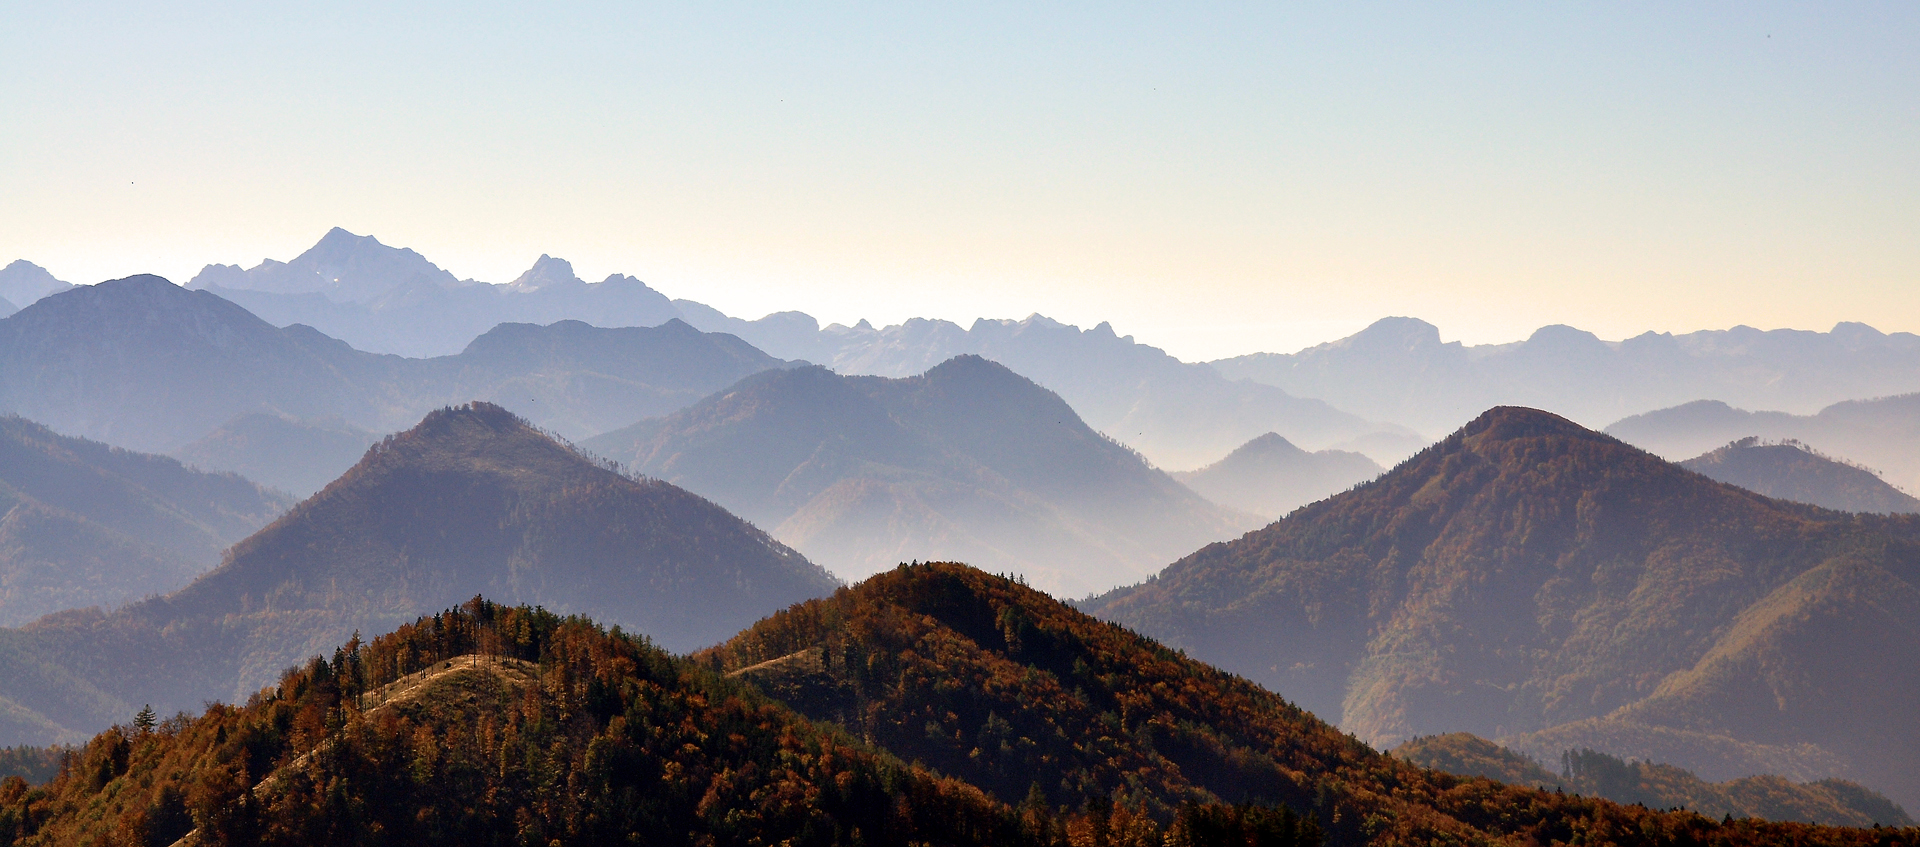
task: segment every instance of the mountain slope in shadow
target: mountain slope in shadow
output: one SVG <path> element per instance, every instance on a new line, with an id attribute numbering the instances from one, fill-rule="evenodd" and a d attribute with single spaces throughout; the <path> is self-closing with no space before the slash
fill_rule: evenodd
<path id="1" fill-rule="evenodd" d="M 1756 437 L 1747 437 L 1679 464 L 1709 477 L 1771 497 L 1805 503 L 1841 511 L 1881 513 L 1920 513 L 1920 501 L 1891 486 L 1870 470 L 1827 457 L 1797 442 L 1763 443 Z"/>
<path id="2" fill-rule="evenodd" d="M 355 468 L 272 524 L 233 547 L 224 565 L 172 594 L 106 614 L 74 612 L 45 618 L 22 630 L 0 630 L 0 694 L 21 712 L 74 731 L 101 727 L 137 698 L 167 712 L 214 697 L 244 697 L 284 668 L 359 631 L 376 632 L 481 593 L 594 616 L 647 634 L 661 644 L 680 651 L 717 641 L 770 610 L 832 590 L 836 582 L 805 558 L 707 501 L 664 482 L 632 480 L 579 455 L 497 406 L 478 403 L 433 413 L 411 430 L 382 440 Z M 47 737 L 0 718 L 0 744 Z"/>
<path id="3" fill-rule="evenodd" d="M 224 549 L 271 521 L 293 504 L 288 498 L 235 475 L 200 473 L 166 457 L 134 453 L 83 439 L 66 437 L 20 417 L 0 417 L 0 626 L 14 626 L 57 610 L 98 605 L 113 606 L 175 589 L 218 565 Z"/>
<path id="4" fill-rule="evenodd" d="M 1088 428 L 1060 397 L 996 363 L 962 355 L 912 378 L 846 377 L 818 367 L 759 374 L 680 412 L 586 441 L 584 447 L 712 498 L 851 579 L 906 561 L 965 557 L 985 568 L 1015 572 L 1064 595 L 1083 594 L 1144 576 L 1158 560 L 1249 528 L 1258 520 L 1209 504 L 1128 450 Z"/>
<path id="5" fill-rule="evenodd" d="M 1700 476 L 1548 413 L 1498 407 L 1377 480 L 1313 505 L 1239 540 L 1205 547 L 1146 582 L 1089 602 L 1091 609 L 1291 695 L 1376 744 L 1464 729 L 1544 756 L 1583 746 L 1633 758 L 1671 762 L 1714 780 L 1767 771 L 1803 780 L 1829 775 L 1855 779 L 1910 805 L 1920 798 L 1920 781 L 1905 763 L 1920 752 L 1920 733 L 1905 716 L 1920 708 L 1920 671 L 1898 658 L 1920 647 L 1920 518 L 1845 514 L 1771 499 Z"/>

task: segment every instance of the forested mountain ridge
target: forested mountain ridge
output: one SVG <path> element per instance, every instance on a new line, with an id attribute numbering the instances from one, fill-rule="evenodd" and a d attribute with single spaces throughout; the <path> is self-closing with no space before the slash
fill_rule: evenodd
<path id="1" fill-rule="evenodd" d="M 584 442 L 584 447 L 709 497 L 840 573 L 855 579 L 911 559 L 967 558 L 985 568 L 1018 572 L 1062 594 L 1082 595 L 1141 577 L 1159 562 L 1211 540 L 1231 536 L 1259 522 L 1204 501 L 1124 447 L 1089 429 L 1060 397 L 995 362 L 963 355 L 911 378 L 847 377 L 816 367 L 760 373 L 666 418 L 648 421 Z"/>
<path id="2" fill-rule="evenodd" d="M 150 703 L 169 711 L 213 698 L 241 698 L 290 664 L 360 632 L 378 632 L 480 592 L 586 614 L 648 633 L 663 645 L 682 650 L 716 642 L 769 611 L 832 590 L 836 582 L 808 560 L 710 502 L 661 481 L 628 479 L 561 445 L 499 407 L 478 403 L 432 413 L 413 429 L 386 439 L 347 474 L 231 550 L 224 564 L 179 591 L 106 614 L 69 613 L 40 620 L 25 630 L 0 630 L 0 696 L 15 708 L 0 714 L 0 743 L 60 741 L 105 725 L 130 703 Z"/>
<path id="3" fill-rule="evenodd" d="M 1199 550 L 1146 583 L 1089 602 L 1088 608 L 1284 692 L 1372 742 L 1465 730 L 1550 754 L 1581 746 L 1679 765 L 1713 778 L 1781 770 L 1801 780 L 1829 774 L 1854 779 L 1910 804 L 1920 793 L 1910 766 L 1920 735 L 1903 716 L 1920 707 L 1920 675 L 1878 659 L 1919 650 L 1920 519 L 1843 514 L 1771 499 L 1706 479 L 1550 413 L 1499 407 L 1373 482 L 1303 509 L 1257 533 Z"/>
<path id="4" fill-rule="evenodd" d="M 1691 471 L 1771 497 L 1805 503 L 1842 511 L 1882 513 L 1920 513 L 1920 501 L 1885 482 L 1874 471 L 1827 457 L 1799 442 L 1763 443 L 1756 437 L 1748 437 L 1680 463 Z"/>
<path id="5" fill-rule="evenodd" d="M 636 637 L 528 607 L 506 608 L 476 600 L 364 644 L 357 639 L 286 673 L 242 707 L 214 704 L 198 717 L 180 716 L 150 727 L 120 726 L 100 734 L 49 787 L 33 790 L 17 777 L 0 782 L 0 847 L 65 844 L 168 844 L 192 834 L 188 843 L 281 845 L 336 844 L 856 844 L 881 845 L 1064 844 L 1064 826 L 990 801 L 970 786 L 929 772 L 817 725 Z"/>
<path id="6" fill-rule="evenodd" d="M 954 563 L 908 565 L 766 619 L 724 645 L 695 655 L 818 720 L 833 722 L 901 756 L 970 782 L 1007 803 L 1024 796 L 1071 809 L 1100 796 L 1164 821 L 1185 801 L 1286 805 L 1320 822 L 1333 843 L 1543 843 L 1571 841 L 1576 831 L 1600 843 L 1644 837 L 1651 843 L 1680 838 L 1686 822 L 1706 819 L 1449 776 L 1382 755 L 1273 693 L 1114 625 L 1104 623 L 1014 581 Z M 1639 817 L 1622 830 L 1622 813 Z M 1695 830 L 1703 841 L 1721 834 Z"/>
<path id="7" fill-rule="evenodd" d="M 731 336 L 701 333 L 678 321 L 651 328 L 600 328 L 570 321 L 543 326 L 502 324 L 472 340 L 462 354 L 424 360 L 362 352 L 303 325 L 278 329 L 240 307 L 204 291 L 188 291 L 156 276 L 142 276 L 65 290 L 0 321 L 0 411 L 11 411 L 67 432 L 136 449 L 171 452 L 204 437 L 243 414 L 264 413 L 307 421 L 339 421 L 376 433 L 405 428 L 436 407 L 479 399 L 497 402 L 569 437 L 585 437 L 643 417 L 666 414 L 754 372 L 786 365 Z"/>
<path id="8" fill-rule="evenodd" d="M 70 843 L 165 844 L 189 833 L 200 844 L 558 844 L 1033 845 L 1037 847 L 1304 847 L 1420 843 L 1617 843 L 1661 847 L 1705 844 L 1905 847 L 1920 842 L 1917 830 L 1849 829 L 1747 820 L 1718 822 L 1689 811 L 1664 812 L 1431 772 L 1370 751 L 1329 728 L 1268 757 L 1323 751 L 1360 762 L 1364 767 L 1312 773 L 1309 806 L 1184 804 L 1169 816 L 1143 807 L 1143 792 L 1126 787 L 1078 806 L 1049 806 L 1045 790 L 1034 785 L 1018 806 L 799 713 L 709 669 L 711 660 L 675 659 L 637 637 L 538 609 L 502 607 L 478 598 L 366 643 L 356 640 L 294 668 L 240 707 L 213 704 L 201 715 L 118 726 L 98 735 L 44 788 L 0 780 L 0 847 Z M 956 565 L 913 572 L 901 600 L 927 612 L 969 614 L 979 600 L 1008 600 L 1043 613 L 1015 632 L 1041 639 L 1090 634 L 1100 647 L 1139 638 L 1078 615 L 1077 622 L 1106 632 L 1057 630 L 1059 604 L 992 590 L 1012 585 Z M 1187 704 L 1240 715 L 1248 701 L 1266 699 L 1251 712 L 1304 717 L 1268 693 L 1184 659 L 1175 674 L 1239 690 L 1239 702 Z M 1125 740 L 1099 724 L 1070 740 L 1100 751 Z M 1164 702 L 1184 695 L 1163 687 L 1122 702 Z M 1213 726 L 1174 727 L 1205 739 Z M 1257 766 L 1262 754 L 1250 751 L 1238 763 Z"/>
<path id="9" fill-rule="evenodd" d="M 20 417 L 0 416 L 0 626 L 13 626 L 64 608 L 117 605 L 175 589 L 216 566 L 227 546 L 267 524 L 292 504 L 288 498 L 233 475 L 200 473 L 166 457 L 141 454 L 62 435 Z"/>

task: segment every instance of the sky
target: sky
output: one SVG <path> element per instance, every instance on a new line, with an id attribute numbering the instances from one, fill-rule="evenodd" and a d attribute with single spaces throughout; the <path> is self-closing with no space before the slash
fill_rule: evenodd
<path id="1" fill-rule="evenodd" d="M 748 317 L 795 308 L 827 321 L 1046 316 L 1086 326 L 1102 321 L 1190 361 L 1298 348 L 1344 336 L 1385 315 L 1416 315 L 1468 344 L 1519 340 L 1542 324 L 1569 323 L 1610 338 L 1738 325 L 1824 329 L 1843 319 L 1920 332 L 1920 5 L 1908 3 L 1053 4 L 255 3 L 0 3 L 0 263 L 25 257 L 76 283 L 153 271 L 183 283 L 204 265 L 293 258 L 334 225 L 417 250 L 460 277 L 506 282 L 544 253 L 571 259 L 582 278 L 633 273 L 661 291 Z"/>

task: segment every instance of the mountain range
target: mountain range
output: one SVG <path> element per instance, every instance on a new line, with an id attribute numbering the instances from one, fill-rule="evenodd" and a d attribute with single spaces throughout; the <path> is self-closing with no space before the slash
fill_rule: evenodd
<path id="1" fill-rule="evenodd" d="M 256 266 L 208 265 L 187 286 L 219 295 L 278 327 L 306 326 L 360 350 L 419 358 L 452 357 L 483 333 L 502 323 L 548 324 L 573 319 L 604 328 L 656 326 L 678 318 L 705 331 L 734 334 L 776 357 L 809 361 L 846 373 L 902 377 L 917 374 L 958 354 L 977 354 L 1001 362 L 1059 393 L 1093 425 L 1169 468 L 1195 467 L 1268 430 L 1315 449 L 1344 445 L 1387 463 L 1406 457 L 1426 442 L 1410 429 L 1354 416 L 1320 401 L 1291 395 L 1268 385 L 1225 379 L 1205 365 L 1183 363 L 1104 324 L 1085 331 L 1035 315 L 1023 320 L 978 320 L 968 329 L 947 321 L 915 320 L 877 330 L 868 324 L 822 326 L 803 312 L 781 312 L 748 322 L 691 300 L 671 300 L 631 276 L 613 275 L 596 284 L 580 280 L 566 261 L 543 255 L 520 278 L 500 285 L 458 279 L 417 253 L 335 228 L 307 251 L 287 262 L 264 260 Z"/>
<path id="2" fill-rule="evenodd" d="M 1920 648 L 1920 517 L 1847 514 L 1771 499 L 1703 477 L 1557 416 L 1531 409 L 1497 408 L 1374 481 L 1305 508 L 1238 540 L 1207 546 L 1141 584 L 1087 602 L 1088 609 L 1283 692 L 1371 743 L 1390 744 L 1418 735 L 1467 730 L 1539 756 L 1582 747 L 1681 766 L 1714 780 L 1767 772 L 1800 780 L 1839 775 L 1872 786 L 1909 805 L 1920 799 L 1920 779 L 1909 765 L 1920 751 L 1920 733 L 1906 716 L 1920 711 L 1920 672 L 1899 659 Z"/>
<path id="3" fill-rule="evenodd" d="M 1197 470 L 1173 473 L 1175 478 L 1214 502 L 1269 518 L 1277 518 L 1304 504 L 1313 502 L 1379 475 L 1384 469 L 1362 453 L 1337 450 L 1303 451 L 1275 433 L 1268 433 L 1251 440 L 1217 462 Z"/>
<path id="4" fill-rule="evenodd" d="M 802 556 L 705 500 L 661 481 L 629 479 L 559 443 L 497 406 L 476 403 L 432 413 L 414 428 L 383 440 L 347 474 L 229 551 L 223 564 L 178 591 L 111 611 L 74 611 L 42 618 L 24 629 L 0 630 L 0 743 L 69 741 L 106 726 L 145 702 L 169 712 L 215 698 L 243 699 L 287 667 L 344 642 L 356 631 L 375 633 L 482 593 L 596 617 L 646 634 L 665 647 L 682 651 L 718 641 L 771 610 L 833 590 L 837 582 Z"/>
<path id="5" fill-rule="evenodd" d="M 1739 406 L 1809 412 L 1840 401 L 1920 390 L 1920 335 L 1881 332 L 1861 323 L 1840 323 L 1827 332 L 1744 327 L 1679 334 L 1649 332 L 1618 342 L 1603 341 L 1589 332 L 1562 325 L 1542 327 L 1523 342 L 1472 346 L 1442 341 L 1437 327 L 1415 318 L 1384 318 L 1352 336 L 1291 353 L 1259 353 L 1210 362 L 1221 375 L 1276 386 L 1298 396 L 1316 398 L 1367 418 L 1398 423 L 1424 433 L 1449 432 L 1490 406 L 1519 405 L 1550 410 L 1595 429 L 1628 416 L 1705 398 L 1719 399 Z M 1694 455 L 1747 432 L 1705 443 L 1675 458 Z"/>
<path id="6" fill-rule="evenodd" d="M 1839 402 L 1806 416 L 1776 411 L 1747 411 L 1716 400 L 1696 401 L 1619 420 L 1605 428 L 1608 433 L 1669 459 L 1680 460 L 1745 437 L 1798 441 L 1818 451 L 1885 473 L 1895 485 L 1908 489 L 1920 488 L 1920 393 Z"/>
<path id="7" fill-rule="evenodd" d="M 969 328 L 944 320 L 916 319 L 877 329 L 863 322 L 853 327 L 834 325 L 808 333 L 814 319 L 798 313 L 782 313 L 752 322 L 703 315 L 683 307 L 690 323 L 705 330 L 732 332 L 777 356 L 828 364 L 841 373 L 902 377 L 917 374 L 956 355 L 973 354 L 997 361 L 1061 395 L 1094 428 L 1124 442 L 1158 464 L 1171 468 L 1194 468 L 1267 431 L 1278 431 L 1292 440 L 1318 448 L 1343 445 L 1389 463 L 1405 457 L 1427 443 L 1410 429 L 1360 418 L 1322 402 L 1250 381 L 1227 379 L 1205 365 L 1185 363 L 1158 349 L 1117 334 L 1108 323 L 1085 330 L 1035 314 L 1023 320 L 976 320 Z"/>
<path id="8" fill-rule="evenodd" d="M 208 265 L 188 283 L 187 288 L 206 290 L 239 304 L 276 326 L 305 324 L 358 349 L 421 358 L 448 356 L 460 352 L 474 338 L 502 323 L 547 323 L 579 319 L 601 327 L 653 327 L 681 316 L 667 298 L 632 277 L 614 275 L 594 284 L 579 279 L 568 262 L 543 255 L 520 277 L 504 286 L 459 280 L 412 250 L 385 246 L 371 236 L 358 236 L 335 227 L 306 252 L 286 263 L 265 260 L 249 270 L 231 265 Z"/>
<path id="9" fill-rule="evenodd" d="M 1810 504 L 1841 511 L 1880 513 L 1920 513 L 1920 501 L 1886 483 L 1874 471 L 1827 457 L 1797 442 L 1765 443 L 1756 437 L 1750 436 L 1678 464 L 1721 482 L 1736 485 L 1766 496 Z"/>
<path id="10" fill-rule="evenodd" d="M 206 291 L 188 291 L 156 276 L 140 276 L 72 289 L 43 299 L 0 322 L 0 409 L 38 421 L 59 431 L 141 450 L 169 453 L 208 436 L 240 415 L 261 412 L 310 421 L 336 421 L 377 433 L 404 428 L 432 408 L 479 398 L 498 402 L 567 437 L 580 438 L 677 409 L 750 373 L 784 365 L 736 338 L 700 332 L 676 320 L 651 328 L 597 328 L 572 320 L 542 326 L 503 324 L 474 339 L 457 355 L 422 360 L 362 352 L 303 325 L 279 328 Z"/>
<path id="11" fill-rule="evenodd" d="M 178 588 L 218 565 L 223 550 L 271 521 L 293 504 L 285 497 L 230 474 L 202 474 L 166 457 L 140 454 L 61 435 L 19 417 L 0 417 L 0 626 L 14 626 L 62 609 L 119 605 Z"/>
<path id="12" fill-rule="evenodd" d="M 843 376 L 818 366 L 758 373 L 688 408 L 583 442 L 585 448 L 711 498 L 848 578 L 860 578 L 911 559 L 962 559 L 983 568 L 1021 574 L 1047 590 L 1076 597 L 1142 578 L 1179 553 L 1250 528 L 1259 520 L 1208 503 L 1121 445 L 1091 430 L 1062 398 L 994 361 L 960 355 L 914 377 Z"/>

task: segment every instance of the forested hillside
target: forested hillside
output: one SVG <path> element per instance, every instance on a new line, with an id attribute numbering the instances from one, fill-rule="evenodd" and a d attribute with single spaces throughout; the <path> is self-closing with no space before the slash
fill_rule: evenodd
<path id="1" fill-rule="evenodd" d="M 1095 754 L 1155 734 L 1151 721 L 1127 740 L 1126 721 L 1150 719 L 1138 706 L 1177 704 L 1195 718 L 1246 718 L 1250 726 L 1180 725 L 1196 738 L 1264 738 L 1273 749 L 1243 752 L 1241 763 L 1312 787 L 1300 805 L 1184 803 L 1170 812 L 1148 808 L 1136 774 L 1111 773 L 1121 787 L 1076 806 L 1053 802 L 1036 782 L 1017 805 L 830 724 L 812 721 L 710 664 L 671 657 L 636 636 L 537 609 L 501 607 L 478 598 L 366 643 L 356 640 L 287 672 L 246 703 L 160 721 L 139 718 L 98 735 L 43 789 L 14 777 L 0 782 L 0 845 L 167 844 L 183 836 L 199 844 L 555 844 L 1034 845 L 1038 847 L 1289 847 L 1407 843 L 1717 845 L 1775 844 L 1898 847 L 1920 843 L 1920 832 L 1713 819 L 1450 776 L 1378 754 L 1291 709 L 1272 695 L 1079 615 L 1013 584 L 958 566 L 930 566 L 893 574 L 887 590 L 920 611 L 970 616 L 1001 601 L 1039 613 L 1019 633 L 1077 649 L 1120 701 L 1068 740 Z M 1166 654 L 1147 674 L 1157 685 L 1138 691 L 1099 648 L 1130 646 Z M 1030 667 L 1025 676 L 1061 678 L 1053 671 Z M 912 672 L 917 654 L 903 654 L 901 670 Z M 1222 703 L 1191 698 L 1234 693 Z"/>
<path id="2" fill-rule="evenodd" d="M 1501 407 L 1387 474 L 1240 539 L 1203 548 L 1145 583 L 1090 602 L 1090 609 L 1287 694 L 1375 744 L 1464 729 L 1543 756 L 1583 747 L 1686 767 L 1714 780 L 1768 772 L 1801 780 L 1835 776 L 1855 780 L 1911 805 L 1920 797 L 1911 763 L 1920 752 L 1920 729 L 1901 716 L 1920 712 L 1920 670 L 1889 658 L 1920 651 L 1920 519 L 1845 514 L 1774 500 L 1700 476 L 1543 411 Z"/>

